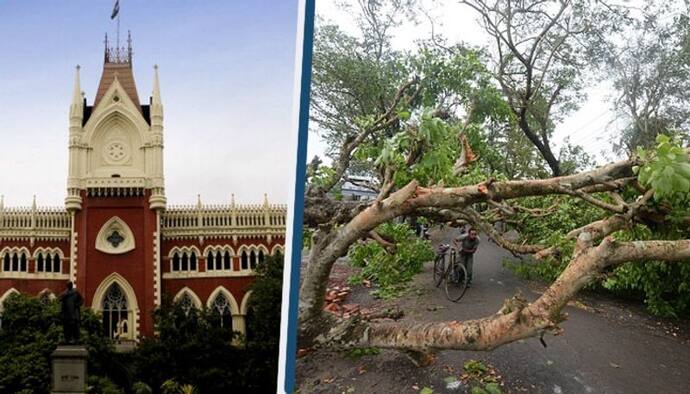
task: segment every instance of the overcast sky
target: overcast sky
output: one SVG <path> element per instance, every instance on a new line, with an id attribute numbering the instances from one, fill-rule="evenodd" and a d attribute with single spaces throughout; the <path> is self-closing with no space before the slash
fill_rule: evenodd
<path id="1" fill-rule="evenodd" d="M 575 112 L 556 128 L 552 141 L 555 146 L 554 153 L 558 153 L 564 139 L 569 136 L 571 143 L 583 146 L 588 153 L 594 155 L 601 162 L 606 159 L 601 151 L 609 151 L 609 140 L 611 133 L 617 129 L 614 113 L 610 110 L 612 106 L 606 101 L 609 90 L 605 83 L 587 89 L 589 96 L 579 110 Z M 482 47 L 490 46 L 492 42 L 481 27 L 476 14 L 472 9 L 453 0 L 420 0 L 422 6 L 435 22 L 434 27 L 435 33 L 448 39 L 452 43 L 461 42 Z M 431 24 L 428 19 L 422 15 L 417 24 L 407 23 L 393 31 L 393 45 L 399 49 L 410 49 L 416 40 L 429 38 L 431 34 Z M 339 25 L 346 31 L 356 35 L 357 29 L 352 16 L 340 8 L 332 1 L 316 1 L 316 11 L 318 15 Z M 323 156 L 326 146 L 314 132 L 309 134 L 308 161 L 315 155 Z"/>
<path id="2" fill-rule="evenodd" d="M 125 37 L 128 29 L 132 32 L 134 55 L 134 73 L 140 100 L 146 104 L 151 93 L 153 65 L 158 63 L 165 116 L 164 123 L 166 192 L 169 204 L 196 203 L 197 193 L 207 203 L 228 203 L 233 192 L 238 202 L 261 203 L 266 192 L 272 202 L 288 203 L 292 167 L 283 165 L 294 157 L 292 121 L 297 0 L 263 1 L 223 1 L 121 0 L 121 37 Z M 104 34 L 108 32 L 111 42 L 115 39 L 116 23 L 109 19 L 114 1 L 104 0 L 40 1 L 0 1 L 0 59 L 0 194 L 5 195 L 5 206 L 29 206 L 34 193 L 39 205 L 62 206 L 66 192 L 68 156 L 68 116 L 75 66 L 81 65 L 81 85 L 90 106 L 93 102 L 102 68 Z"/>

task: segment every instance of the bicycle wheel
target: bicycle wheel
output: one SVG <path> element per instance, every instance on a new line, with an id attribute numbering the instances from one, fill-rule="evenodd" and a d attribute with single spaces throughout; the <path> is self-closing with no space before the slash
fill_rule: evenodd
<path id="1" fill-rule="evenodd" d="M 459 263 L 455 264 L 449 264 L 445 277 L 445 291 L 448 299 L 453 302 L 458 302 L 464 295 L 467 289 L 468 278 L 466 269 L 463 264 Z M 455 266 L 455 272 L 453 272 L 453 266 Z"/>
<path id="2" fill-rule="evenodd" d="M 440 254 L 442 255 L 437 255 L 434 261 L 433 280 L 436 287 L 440 286 L 443 280 L 445 274 L 446 268 L 445 259 L 446 261 L 446 254 Z"/>

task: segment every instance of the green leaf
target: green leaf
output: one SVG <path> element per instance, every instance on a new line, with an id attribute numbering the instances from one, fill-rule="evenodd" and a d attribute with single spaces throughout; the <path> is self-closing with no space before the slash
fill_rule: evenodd
<path id="1" fill-rule="evenodd" d="M 490 394 L 502 394 L 502 391 L 499 384 L 494 382 L 490 383 L 489 383 L 484 386 L 485 390 Z"/>

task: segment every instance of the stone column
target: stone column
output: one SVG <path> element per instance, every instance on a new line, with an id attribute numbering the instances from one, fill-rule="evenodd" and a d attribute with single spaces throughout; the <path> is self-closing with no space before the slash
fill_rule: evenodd
<path id="1" fill-rule="evenodd" d="M 61 345 L 51 354 L 53 374 L 52 383 L 52 394 L 81 394 L 86 393 L 87 367 L 87 357 L 88 353 L 85 346 L 77 345 L 73 346 L 65 345 Z"/>
<path id="2" fill-rule="evenodd" d="M 245 315 L 235 314 L 237 315 L 232 315 L 233 332 L 234 331 L 236 331 L 241 333 L 241 334 L 246 336 L 246 334 Z M 234 339 L 233 344 L 237 345 L 241 345 L 243 343 Z"/>

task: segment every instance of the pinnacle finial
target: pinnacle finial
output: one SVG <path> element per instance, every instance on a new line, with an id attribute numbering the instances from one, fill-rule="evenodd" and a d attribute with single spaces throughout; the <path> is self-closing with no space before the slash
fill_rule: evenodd
<path id="1" fill-rule="evenodd" d="M 235 196 L 233 192 L 231 195 L 231 205 L 234 206 L 235 204 Z"/>
<path id="2" fill-rule="evenodd" d="M 79 115 L 81 111 L 80 110 L 83 104 L 83 100 L 82 91 L 80 85 L 80 66 L 76 65 L 74 82 L 73 89 L 72 105 L 75 111 L 74 115 Z"/>
<path id="3" fill-rule="evenodd" d="M 197 206 L 199 208 L 203 207 L 202 206 L 202 204 L 200 194 L 198 194 L 197 197 L 198 197 Z"/>
<path id="4" fill-rule="evenodd" d="M 132 53 L 133 55 L 132 44 L 131 31 L 128 30 L 128 37 L 127 41 L 128 45 L 127 51 L 128 63 L 132 64 Z"/>
<path id="5" fill-rule="evenodd" d="M 36 196 L 34 193 L 33 197 L 32 208 L 34 210 L 36 210 L 37 205 L 36 204 Z"/>
<path id="6" fill-rule="evenodd" d="M 158 65 L 154 65 L 154 77 L 153 81 L 152 98 L 152 104 L 161 104 L 160 86 L 158 72 Z"/>
<path id="7" fill-rule="evenodd" d="M 264 205 L 266 208 L 269 204 L 267 196 L 267 193 L 264 193 Z"/>

